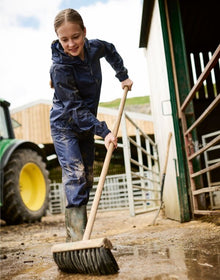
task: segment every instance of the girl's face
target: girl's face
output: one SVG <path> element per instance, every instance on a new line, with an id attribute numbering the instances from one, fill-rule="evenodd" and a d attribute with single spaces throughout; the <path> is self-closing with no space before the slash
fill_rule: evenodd
<path id="1" fill-rule="evenodd" d="M 64 22 L 57 30 L 57 34 L 59 41 L 61 44 L 65 52 L 73 56 L 79 56 L 83 61 L 84 59 L 84 41 L 86 34 L 86 29 L 82 30 L 79 24 L 70 22 Z"/>

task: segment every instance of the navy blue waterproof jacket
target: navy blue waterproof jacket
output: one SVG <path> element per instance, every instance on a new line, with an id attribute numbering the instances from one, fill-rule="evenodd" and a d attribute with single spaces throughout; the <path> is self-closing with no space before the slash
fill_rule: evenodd
<path id="1" fill-rule="evenodd" d="M 94 134 L 104 138 L 110 131 L 105 122 L 101 122 L 96 118 L 101 89 L 102 77 L 100 62 L 100 60 L 103 56 L 107 60 L 116 72 L 116 76 L 120 82 L 128 78 L 127 69 L 124 67 L 122 58 L 115 49 L 114 45 L 100 40 L 87 40 L 86 38 L 84 48 L 85 58 L 83 61 L 78 57 L 74 57 L 66 54 L 58 40 L 53 42 L 51 46 L 52 50 L 52 57 L 53 63 L 50 70 L 50 74 L 53 86 L 55 90 L 53 101 L 53 106 L 50 113 L 50 120 L 52 133 L 61 129 L 72 130 L 78 133 L 86 131 L 90 131 Z"/>

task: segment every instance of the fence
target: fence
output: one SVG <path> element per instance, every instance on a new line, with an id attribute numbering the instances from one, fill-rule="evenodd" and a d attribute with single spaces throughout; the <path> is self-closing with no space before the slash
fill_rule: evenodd
<path id="1" fill-rule="evenodd" d="M 160 195 L 160 184 L 159 161 L 157 146 L 155 142 L 137 126 L 137 124 L 125 113 L 122 118 L 122 124 L 123 143 L 124 157 L 128 188 L 129 206 L 131 216 L 142 213 L 150 211 L 157 209 L 161 198 Z M 133 127 L 136 133 L 135 137 L 129 137 L 127 131 L 127 127 Z M 134 172 L 135 169 L 139 172 Z M 130 153 L 132 149 L 133 153 Z"/>
<path id="2" fill-rule="evenodd" d="M 128 185 L 127 178 L 126 174 L 119 174 L 115 175 L 107 176 L 105 182 L 104 187 L 99 205 L 99 211 L 105 211 L 125 209 L 129 209 L 128 189 Z M 53 182 L 50 186 L 49 203 L 49 214 L 57 214 L 64 213 L 66 204 L 64 191 L 62 183 L 57 183 Z M 143 198 L 142 196 L 142 192 L 139 188 L 134 191 L 134 196 L 135 200 L 134 204 L 136 208 L 143 208 L 143 203 L 139 200 Z M 93 188 L 90 193 L 90 198 L 87 207 L 88 210 L 90 210 L 95 193 L 99 178 L 97 176 L 94 180 L 94 184 Z M 133 181 L 136 186 L 140 186 L 144 183 L 140 179 L 138 173 L 133 173 Z M 146 207 L 149 208 L 152 206 L 152 201 L 149 200 L 152 196 L 151 192 L 148 191 L 146 198 Z M 147 172 L 144 173 L 147 179 Z M 144 184 L 148 184 L 146 179 Z"/>

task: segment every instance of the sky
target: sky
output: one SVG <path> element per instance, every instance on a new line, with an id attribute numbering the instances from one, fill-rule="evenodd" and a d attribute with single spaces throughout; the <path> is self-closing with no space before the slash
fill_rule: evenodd
<path id="1" fill-rule="evenodd" d="M 127 97 L 143 96 L 150 95 L 147 70 L 147 63 L 143 48 L 139 48 L 139 41 L 142 11 L 142 0 L 30 0 L 0 0 L 0 32 L 1 36 L 0 53 L 0 76 L 1 86 L 0 97 L 8 100 L 11 104 L 11 109 L 19 107 L 42 99 L 51 101 L 53 97 L 53 91 L 49 86 L 49 71 L 51 64 L 51 42 L 57 38 L 53 28 L 53 22 L 56 15 L 60 10 L 67 8 L 73 8 L 77 10 L 83 18 L 87 31 L 87 39 L 100 39 L 113 43 L 124 61 L 124 65 L 128 70 L 129 76 L 134 82 L 133 88 Z M 122 91 L 120 83 L 115 76 L 115 72 L 103 57 L 101 61 L 103 77 L 102 88 L 100 102 L 110 101 L 121 97 Z"/>

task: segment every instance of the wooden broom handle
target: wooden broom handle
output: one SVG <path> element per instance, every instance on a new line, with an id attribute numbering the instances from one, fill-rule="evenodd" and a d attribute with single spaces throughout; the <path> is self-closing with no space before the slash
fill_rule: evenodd
<path id="1" fill-rule="evenodd" d="M 164 166 L 163 171 L 162 175 L 163 174 L 166 174 L 167 165 L 169 152 L 170 145 L 172 134 L 170 131 L 168 135 L 167 146 L 166 153 Z"/>
<path id="2" fill-rule="evenodd" d="M 97 188 L 88 220 L 85 231 L 83 236 L 83 240 L 89 240 L 90 238 L 94 223 L 99 203 L 104 185 L 109 166 L 113 151 L 114 151 L 114 144 L 111 142 L 107 151 L 102 169 L 99 180 Z M 127 85 L 124 90 L 123 96 L 120 103 L 119 108 L 117 119 L 114 127 L 113 132 L 114 136 L 117 137 L 118 132 L 125 103 L 127 95 L 128 89 Z"/>

